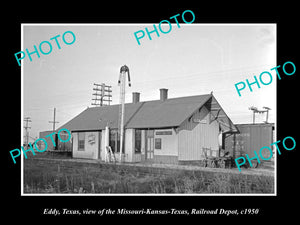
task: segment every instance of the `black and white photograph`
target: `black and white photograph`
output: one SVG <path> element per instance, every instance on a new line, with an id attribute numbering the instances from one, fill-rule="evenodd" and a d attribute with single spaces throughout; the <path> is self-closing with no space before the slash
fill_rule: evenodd
<path id="1" fill-rule="evenodd" d="M 276 67 L 276 24 L 179 24 L 166 22 L 158 25 L 140 24 L 22 24 L 24 53 L 20 54 L 23 78 L 23 113 L 24 121 L 23 144 L 26 150 L 27 159 L 23 158 L 23 174 L 22 194 L 95 195 L 133 194 L 146 195 L 272 195 L 276 194 L 276 150 L 272 144 L 276 141 L 276 79 L 272 79 L 270 68 Z M 286 65 L 288 72 L 294 67 Z"/>
<path id="2" fill-rule="evenodd" d="M 149 2 L 114 2 L 112 8 L 107 2 L 77 2 L 46 3 L 21 2 L 5 9 L 7 13 L 2 13 L 3 31 L 3 49 L 2 108 L 3 131 L 1 164 L 4 177 L 1 182 L 4 210 L 2 214 L 10 220 L 19 218 L 26 222 L 85 223 L 90 222 L 99 224 L 120 222 L 124 223 L 143 222 L 165 222 L 221 223 L 247 222 L 252 223 L 272 222 L 284 218 L 293 219 L 297 214 L 297 178 L 299 155 L 297 151 L 297 41 L 296 6 L 288 2 L 275 3 L 266 5 L 260 3 L 199 2 L 193 6 L 176 3 L 168 4 Z"/>

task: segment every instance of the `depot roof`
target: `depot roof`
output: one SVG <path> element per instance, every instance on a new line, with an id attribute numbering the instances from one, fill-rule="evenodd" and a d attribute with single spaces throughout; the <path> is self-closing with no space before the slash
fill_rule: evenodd
<path id="1" fill-rule="evenodd" d="M 215 119 L 221 120 L 221 126 L 225 126 L 225 130 L 237 130 L 233 124 L 211 94 L 205 94 L 207 95 L 187 96 L 189 97 L 170 98 L 163 101 L 161 100 L 148 101 L 135 103 L 129 103 L 125 104 L 125 109 L 124 124 L 125 128 L 138 128 L 142 129 L 153 128 L 179 127 L 186 119 L 190 117 L 206 103 L 210 102 L 210 105 L 217 104 L 219 111 L 214 114 L 216 116 L 223 116 Z M 118 128 L 119 112 L 119 105 L 111 105 L 109 106 L 105 106 L 88 108 L 59 128 L 58 130 L 62 128 L 66 128 L 71 131 L 82 131 L 103 130 L 108 125 L 111 129 Z M 215 105 L 210 107 L 215 107 Z M 213 111 L 211 111 L 212 115 Z"/>

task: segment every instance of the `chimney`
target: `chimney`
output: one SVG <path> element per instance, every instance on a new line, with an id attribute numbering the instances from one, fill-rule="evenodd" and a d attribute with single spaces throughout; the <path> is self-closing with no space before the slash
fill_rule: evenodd
<path id="1" fill-rule="evenodd" d="M 132 95 L 132 101 L 133 103 L 137 103 L 140 102 L 140 93 L 138 92 L 133 92 Z"/>
<path id="2" fill-rule="evenodd" d="M 160 100 L 162 101 L 166 101 L 164 100 L 168 99 L 168 89 L 164 88 L 161 88 L 160 91 Z"/>

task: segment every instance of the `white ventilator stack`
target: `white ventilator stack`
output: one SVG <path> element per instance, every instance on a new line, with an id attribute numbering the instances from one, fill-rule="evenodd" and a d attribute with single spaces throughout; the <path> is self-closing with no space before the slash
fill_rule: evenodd
<path id="1" fill-rule="evenodd" d="M 119 126 L 120 142 L 120 155 L 119 162 L 122 162 L 122 154 L 124 135 L 124 126 L 125 104 L 125 91 L 126 75 L 127 72 L 128 76 L 128 83 L 130 88 L 131 86 L 129 68 L 125 65 L 120 68 L 120 73 L 119 77 L 118 84 L 120 87 L 120 99 L 119 118 L 118 122 Z"/>

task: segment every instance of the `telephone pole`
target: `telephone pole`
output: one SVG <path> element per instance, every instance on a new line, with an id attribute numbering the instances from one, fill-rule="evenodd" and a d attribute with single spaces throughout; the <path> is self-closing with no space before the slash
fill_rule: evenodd
<path id="1" fill-rule="evenodd" d="M 29 137 L 29 133 L 28 129 L 30 129 L 32 128 L 27 125 L 29 124 L 27 123 L 32 122 L 30 117 L 25 117 L 24 120 L 25 123 L 26 121 L 26 125 L 24 127 L 26 131 L 26 144 L 25 142 L 26 149 L 28 149 Z"/>
<path id="2" fill-rule="evenodd" d="M 266 106 L 262 107 L 266 110 L 258 110 L 257 107 L 252 106 L 248 108 L 250 109 L 248 110 L 252 110 L 253 112 L 253 124 L 255 124 L 255 113 L 257 113 L 261 114 L 266 112 L 267 113 L 266 116 L 266 121 L 263 122 L 268 123 L 268 120 L 269 110 L 272 110 L 268 107 L 264 107 Z"/>
<path id="3" fill-rule="evenodd" d="M 271 108 L 267 107 L 264 106 L 263 108 L 265 109 L 266 115 L 266 121 L 263 122 L 268 123 L 268 120 L 269 110 L 271 110 Z"/>
<path id="4" fill-rule="evenodd" d="M 94 103 L 91 103 L 91 105 L 100 106 L 106 105 L 110 105 L 112 95 L 110 94 L 112 93 L 111 86 L 105 85 L 105 83 L 100 84 L 94 83 L 95 87 L 92 89 L 96 92 L 92 94 L 95 95 L 95 98 L 91 99 L 94 100 Z M 104 104 L 104 102 L 107 102 L 107 104 Z M 99 95 L 99 99 L 98 97 Z"/>
<path id="5" fill-rule="evenodd" d="M 53 131 L 55 131 L 55 123 L 59 123 L 59 122 L 55 120 L 56 112 L 56 108 L 54 108 L 54 114 L 53 121 L 49 121 L 49 123 L 53 123 Z"/>

